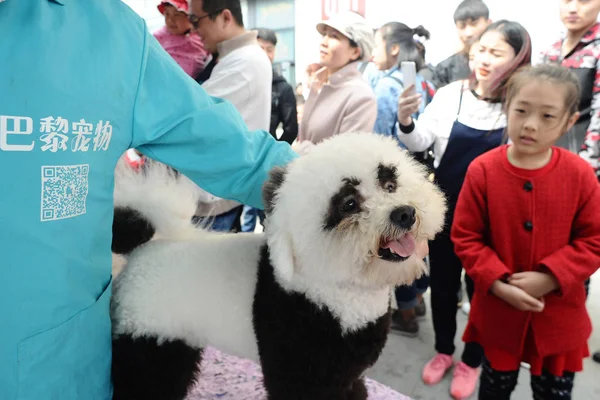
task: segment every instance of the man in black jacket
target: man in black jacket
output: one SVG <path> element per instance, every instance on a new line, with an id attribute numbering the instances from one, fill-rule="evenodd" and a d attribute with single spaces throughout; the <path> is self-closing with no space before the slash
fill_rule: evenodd
<path id="1" fill-rule="evenodd" d="M 271 116 L 270 133 L 277 139 L 281 141 L 285 141 L 290 144 L 296 139 L 298 132 L 298 124 L 295 92 L 291 85 L 280 75 L 274 71 L 272 85 L 272 99 Z M 277 38 L 275 32 L 269 29 L 259 28 L 257 37 L 259 45 L 263 48 L 271 62 L 273 64 L 277 42 Z M 280 138 L 277 137 L 276 131 L 280 123 L 282 124 L 283 132 Z"/>
<path id="2" fill-rule="evenodd" d="M 465 0 L 458 5 L 454 15 L 454 19 L 459 37 L 464 46 L 462 50 L 439 63 L 435 68 L 433 75 L 433 82 L 437 89 L 457 80 L 466 79 L 471 73 L 469 66 L 469 51 L 471 46 L 479 37 L 491 22 L 489 18 L 489 9 L 482 0 Z"/>

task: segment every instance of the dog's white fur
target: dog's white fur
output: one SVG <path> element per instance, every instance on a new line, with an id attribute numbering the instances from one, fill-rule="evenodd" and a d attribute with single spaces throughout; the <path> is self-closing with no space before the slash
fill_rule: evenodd
<path id="1" fill-rule="evenodd" d="M 268 241 L 272 261 L 282 285 L 289 290 L 306 293 L 319 304 L 328 306 L 347 329 L 358 329 L 382 314 L 387 310 L 389 298 L 386 289 L 394 285 L 411 282 L 427 271 L 424 262 L 415 255 L 400 265 L 383 261 L 376 257 L 382 230 L 388 225 L 391 211 L 400 205 L 413 205 L 417 210 L 416 236 L 421 239 L 431 239 L 444 224 L 445 201 L 436 187 L 426 179 L 423 167 L 401 150 L 393 140 L 369 134 L 345 134 L 342 138 L 314 147 L 308 155 L 296 161 L 287 173 L 267 228 Z M 360 192 L 367 200 L 364 205 L 365 210 L 356 220 L 356 225 L 339 235 L 323 235 L 322 222 L 331 198 L 339 188 L 342 177 L 355 177 L 361 181 Z M 375 171 L 379 164 L 396 166 L 399 175 L 397 192 L 392 194 L 382 191 L 375 177 Z"/>
<path id="2" fill-rule="evenodd" d="M 315 146 L 309 154 L 294 161 L 287 167 L 283 183 L 277 191 L 267 222 L 266 234 L 210 234 L 174 240 L 155 240 L 135 250 L 128 258 L 128 264 L 115 281 L 112 306 L 114 334 L 151 335 L 165 339 L 184 339 L 189 345 L 200 347 L 211 345 L 232 354 L 258 361 L 256 340 L 252 323 L 252 306 L 261 246 L 267 242 L 276 278 L 285 290 L 303 293 L 318 306 L 326 306 L 339 320 L 344 331 L 358 330 L 387 312 L 390 299 L 390 289 L 396 285 L 410 282 L 425 272 L 426 267 L 421 258 L 415 255 L 403 262 L 390 262 L 379 259 L 377 253 L 382 235 L 387 232 L 397 232 L 390 228 L 390 214 L 397 206 L 412 205 L 417 209 L 417 222 L 411 232 L 421 240 L 431 239 L 441 228 L 444 222 L 445 201 L 437 187 L 427 180 L 424 169 L 391 139 L 371 134 L 343 134 Z M 364 200 L 361 212 L 329 232 L 323 228 L 332 198 L 340 189 L 343 179 L 351 177 L 360 180 L 359 191 Z M 398 174 L 398 187 L 395 193 L 383 192 L 377 179 L 377 168 L 379 164 L 396 166 Z"/>
<path id="3" fill-rule="evenodd" d="M 114 203 L 115 207 L 128 207 L 139 212 L 147 218 L 156 229 L 158 236 L 172 238 L 185 238 L 197 235 L 200 231 L 194 228 L 190 223 L 197 206 L 197 202 L 201 199 L 205 192 L 189 179 L 181 174 L 177 175 L 167 166 L 151 159 L 146 159 L 147 166 L 143 171 L 135 169 L 129 166 L 122 156 L 117 165 L 115 172 Z"/>

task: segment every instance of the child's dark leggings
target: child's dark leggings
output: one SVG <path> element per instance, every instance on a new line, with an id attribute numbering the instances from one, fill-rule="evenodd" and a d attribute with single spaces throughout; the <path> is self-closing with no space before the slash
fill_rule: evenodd
<path id="1" fill-rule="evenodd" d="M 509 400 L 511 395 L 517 384 L 519 370 L 508 372 L 501 372 L 492 369 L 487 359 L 484 359 L 481 374 L 478 400 Z M 563 377 L 554 376 L 545 371 L 541 376 L 531 376 L 531 385 L 534 400 L 570 400 L 574 382 L 574 373 L 570 372 L 565 372 Z"/>
<path id="2" fill-rule="evenodd" d="M 429 243 L 430 249 L 430 280 L 432 317 L 435 335 L 435 348 L 438 353 L 452 356 L 455 351 L 455 339 L 457 328 L 457 310 L 458 294 L 461 284 L 462 263 L 455 253 L 448 226 Z M 477 368 L 481 365 L 483 355 L 483 349 L 477 342 L 465 343 L 461 359 L 468 367 Z M 474 283 L 466 274 L 465 278 L 467 293 L 471 301 L 474 291 Z"/>

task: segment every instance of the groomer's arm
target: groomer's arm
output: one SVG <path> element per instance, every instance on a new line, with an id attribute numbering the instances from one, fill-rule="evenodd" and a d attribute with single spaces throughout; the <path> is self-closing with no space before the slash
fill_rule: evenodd
<path id="1" fill-rule="evenodd" d="M 278 143 L 268 132 L 248 130 L 237 110 L 228 102 L 210 96 L 176 64 L 151 35 L 146 32 L 146 39 L 141 63 L 139 84 L 134 110 L 132 147 L 151 157 L 175 168 L 194 181 L 202 188 L 216 196 L 234 200 L 262 209 L 261 189 L 269 170 L 274 166 L 286 164 L 296 156 L 287 143 Z"/>

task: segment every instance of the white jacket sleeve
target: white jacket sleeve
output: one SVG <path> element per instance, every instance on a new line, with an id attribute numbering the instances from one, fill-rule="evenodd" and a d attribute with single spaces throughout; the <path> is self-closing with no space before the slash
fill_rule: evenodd
<path id="1" fill-rule="evenodd" d="M 407 147 L 409 151 L 416 152 L 421 152 L 426 150 L 433 145 L 436 139 L 436 128 L 438 128 L 439 107 L 437 94 L 417 120 L 413 120 L 414 124 L 413 130 L 409 133 L 404 133 L 399 125 L 398 128 L 398 139 Z"/>
<path id="2" fill-rule="evenodd" d="M 404 133 L 400 128 L 397 124 L 399 140 L 412 152 L 421 152 L 426 150 L 441 138 L 448 138 L 451 127 L 451 122 L 455 119 L 460 96 L 460 92 L 462 85 L 457 81 L 438 90 L 434 96 L 430 104 L 428 104 L 423 113 L 419 116 L 418 120 L 414 120 L 414 129 L 408 133 Z"/>

